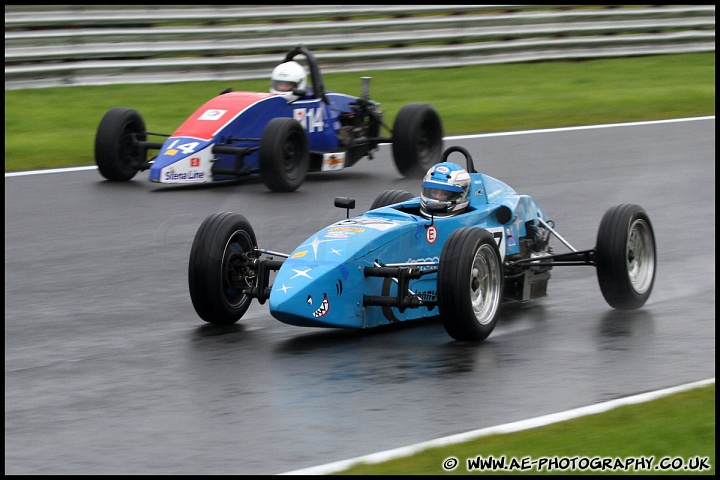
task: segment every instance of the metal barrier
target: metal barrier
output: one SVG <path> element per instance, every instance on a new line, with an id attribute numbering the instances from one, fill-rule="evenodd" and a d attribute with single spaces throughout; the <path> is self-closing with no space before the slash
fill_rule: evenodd
<path id="1" fill-rule="evenodd" d="M 5 12 L 5 89 L 11 89 L 71 85 L 88 85 L 265 78 L 288 50 L 301 42 L 311 49 L 326 72 L 439 67 L 497 63 L 710 51 L 715 51 L 715 5 L 625 7 L 564 5 L 376 5 L 238 6 L 101 6 L 7 5 Z"/>

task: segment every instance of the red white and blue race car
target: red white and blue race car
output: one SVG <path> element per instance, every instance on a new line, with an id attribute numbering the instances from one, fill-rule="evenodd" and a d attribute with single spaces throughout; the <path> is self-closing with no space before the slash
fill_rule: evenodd
<path id="1" fill-rule="evenodd" d="M 149 170 L 149 181 L 164 184 L 189 184 L 228 180 L 259 174 L 269 190 L 283 192 L 294 191 L 302 184 L 308 172 L 333 171 L 349 167 L 366 156 L 372 159 L 380 143 L 390 143 L 395 164 L 400 174 L 418 179 L 437 161 L 443 149 L 443 130 L 439 115 L 431 105 L 420 103 L 404 105 L 397 114 L 392 129 L 383 123 L 383 114 L 378 103 L 369 98 L 369 77 L 363 77 L 360 97 L 326 91 L 318 65 L 312 53 L 302 44 L 288 52 L 273 74 L 274 85 L 270 92 L 250 92 L 226 90 L 200 107 L 171 135 L 148 132 L 142 117 L 136 110 L 124 107 L 111 108 L 104 116 L 97 129 L 94 150 L 95 160 L 101 175 L 110 181 L 129 181 L 140 171 Z M 298 56 L 305 57 L 312 85 L 307 85 L 304 67 L 294 60 Z M 290 77 L 299 70 L 299 78 L 289 78 L 291 89 L 283 91 L 280 85 L 283 75 Z M 163 141 L 149 141 L 152 136 L 168 137 Z M 157 151 L 157 155 L 149 159 L 149 151 Z M 384 128 L 391 136 L 381 136 Z"/>
<path id="2" fill-rule="evenodd" d="M 349 217 L 349 209 L 354 207 L 354 199 L 338 197 L 334 205 L 348 209 L 348 217 L 319 230 L 288 254 L 260 249 L 252 225 L 239 213 L 221 212 L 209 215 L 197 230 L 190 253 L 188 277 L 191 300 L 198 315 L 206 322 L 222 325 L 234 324 L 244 315 L 253 299 L 269 304 L 270 315 L 285 323 L 299 326 L 362 329 L 438 316 L 450 337 L 465 341 L 483 341 L 494 330 L 504 302 L 526 302 L 546 296 L 552 269 L 561 266 L 596 266 L 599 287 L 607 303 L 615 309 L 628 310 L 642 308 L 652 292 L 656 269 L 656 246 L 653 228 L 647 213 L 637 204 L 621 204 L 609 208 L 601 220 L 594 249 L 577 250 L 561 236 L 540 205 L 528 195 L 519 194 L 504 182 L 476 171 L 468 150 L 455 145 L 442 152 L 441 163 L 432 167 L 438 179 L 426 177 L 420 198 L 402 190 L 389 190 L 379 195 L 365 214 Z M 426 184 L 435 184 L 453 176 L 466 185 L 453 201 L 428 199 Z M 453 151 L 465 154 L 467 171 L 446 160 Z M 569 251 L 555 254 L 550 237 L 560 240 Z M 460 192 L 447 184 L 446 193 Z M 462 210 L 449 215 L 455 206 L 462 206 Z"/>

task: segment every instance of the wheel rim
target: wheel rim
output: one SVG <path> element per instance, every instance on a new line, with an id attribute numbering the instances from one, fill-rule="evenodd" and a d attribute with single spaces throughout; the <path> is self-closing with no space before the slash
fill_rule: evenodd
<path id="1" fill-rule="evenodd" d="M 134 157 L 133 133 L 135 132 L 134 124 L 129 124 L 124 127 L 119 146 L 119 156 L 122 166 L 129 166 L 133 163 Z"/>
<path id="2" fill-rule="evenodd" d="M 498 307 L 501 289 L 499 280 L 500 276 L 499 264 L 495 252 L 491 246 L 485 244 L 480 247 L 476 253 L 472 265 L 470 282 L 472 307 L 477 321 L 480 325 L 485 325 L 491 322 Z"/>
<path id="3" fill-rule="evenodd" d="M 430 120 L 426 120 L 420 129 L 416 146 L 419 158 L 423 160 L 425 164 L 437 157 L 440 152 L 436 152 L 437 139 L 436 130 L 434 122 Z"/>
<path id="4" fill-rule="evenodd" d="M 628 276 L 634 290 L 639 294 L 643 294 L 651 287 L 654 275 L 655 263 L 655 253 L 652 233 L 649 224 L 641 219 L 634 221 L 630 227 L 626 251 L 626 261 Z"/>
<path id="5" fill-rule="evenodd" d="M 301 169 L 300 165 L 303 153 L 302 150 L 302 143 L 297 135 L 294 134 L 287 137 L 282 149 L 282 166 L 288 178 L 293 179 L 297 178 L 301 174 Z"/>
<path id="6" fill-rule="evenodd" d="M 252 272 L 247 263 L 248 257 L 247 253 L 251 252 L 253 248 L 252 241 L 246 232 L 240 230 L 233 233 L 226 245 L 224 251 L 221 272 L 222 289 L 225 300 L 229 306 L 235 308 L 244 303 L 248 298 L 243 290 L 251 285 Z"/>

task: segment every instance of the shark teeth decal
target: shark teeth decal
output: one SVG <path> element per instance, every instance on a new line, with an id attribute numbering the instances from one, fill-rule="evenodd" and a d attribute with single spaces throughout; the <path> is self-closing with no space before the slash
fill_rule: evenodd
<path id="1" fill-rule="evenodd" d="M 312 314 L 314 318 L 319 318 L 327 314 L 329 310 L 329 301 L 326 294 L 325 294 L 320 306 L 317 310 L 312 313 L 314 314 Z"/>

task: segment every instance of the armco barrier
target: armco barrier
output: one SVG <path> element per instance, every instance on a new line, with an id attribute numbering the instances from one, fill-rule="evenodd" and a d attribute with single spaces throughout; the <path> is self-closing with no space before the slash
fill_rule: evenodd
<path id="1" fill-rule="evenodd" d="M 325 72 L 456 66 L 460 65 L 710 51 L 715 51 L 715 5 L 649 6 L 511 5 L 364 5 L 248 6 L 104 6 L 7 5 L 5 12 L 5 89 L 74 85 L 246 79 L 266 77 L 287 51 L 302 42 L 314 52 Z"/>

